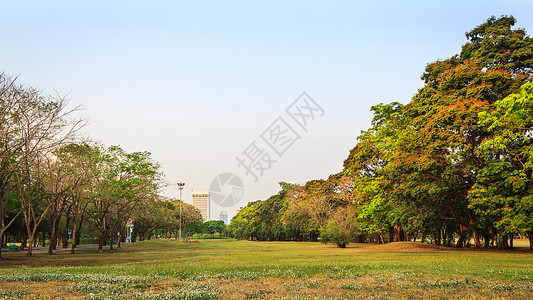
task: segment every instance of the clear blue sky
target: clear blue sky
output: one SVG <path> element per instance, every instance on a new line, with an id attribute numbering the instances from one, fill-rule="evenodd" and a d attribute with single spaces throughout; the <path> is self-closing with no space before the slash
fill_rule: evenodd
<path id="1" fill-rule="evenodd" d="M 185 181 L 184 199 L 189 201 L 191 189 L 207 190 L 213 177 L 224 172 L 232 172 L 244 179 L 245 195 L 239 207 L 250 201 L 265 198 L 278 191 L 277 181 L 304 183 L 308 180 L 322 178 L 342 170 L 342 164 L 360 131 L 368 127 L 371 119 L 370 106 L 382 102 L 400 101 L 406 104 L 421 85 L 420 77 L 426 64 L 458 53 L 465 40 L 464 33 L 483 22 L 492 15 L 514 15 L 518 21 L 517 26 L 533 32 L 533 5 L 528 1 L 359 1 L 212 1 L 2 1 L 0 24 L 0 70 L 46 92 L 56 91 L 71 98 L 72 103 L 85 105 L 85 115 L 94 122 L 85 130 L 91 137 L 107 145 L 120 145 L 128 151 L 148 151 L 162 164 L 168 182 Z M 269 126 L 303 91 L 307 91 L 325 111 L 325 115 L 310 124 L 309 129 L 256 183 L 238 167 L 235 158 Z M 178 195 L 175 185 L 166 192 L 172 196 Z"/>

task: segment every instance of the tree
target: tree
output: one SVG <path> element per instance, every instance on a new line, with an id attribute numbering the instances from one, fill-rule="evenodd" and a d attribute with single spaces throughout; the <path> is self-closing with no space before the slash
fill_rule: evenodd
<path id="1" fill-rule="evenodd" d="M 201 232 L 203 220 L 201 213 L 196 207 L 190 204 L 185 203 L 181 203 L 181 225 L 182 231 L 185 235 L 185 239 L 188 240 L 188 238 L 196 233 Z M 179 210 L 179 200 L 174 200 L 173 204 L 175 208 L 174 213 L 174 218 L 176 221 L 175 226 L 176 238 L 178 237 L 179 219 L 180 221 Z"/>
<path id="2" fill-rule="evenodd" d="M 205 222 L 202 225 L 204 233 L 211 234 L 213 238 L 215 233 L 223 234 L 226 230 L 226 226 L 223 221 L 219 220 L 213 220 Z"/>
<path id="3" fill-rule="evenodd" d="M 72 222 L 72 241 L 70 254 L 73 254 L 76 247 L 79 234 L 86 212 L 87 207 L 89 203 L 89 199 L 93 194 L 94 181 L 98 175 L 99 151 L 99 147 L 88 143 L 73 143 L 57 149 L 56 153 L 58 160 L 58 167 L 64 171 L 62 172 L 67 174 L 66 180 L 62 183 L 65 187 L 63 194 L 64 199 L 63 203 L 64 211 Z M 53 239 L 51 234 L 51 247 Z M 51 210 L 51 217 L 53 215 Z"/>
<path id="4" fill-rule="evenodd" d="M 438 61 L 427 66 L 422 78 L 425 84 L 406 107 L 404 113 L 408 121 L 399 135 L 398 143 L 387 167 L 388 177 L 397 196 L 407 205 L 411 203 L 416 207 L 426 207 L 428 211 L 438 211 L 445 207 L 445 213 L 439 217 L 445 220 L 451 220 L 459 226 L 459 238 L 455 244 L 461 248 L 469 233 L 473 233 L 476 247 L 480 246 L 478 231 L 484 229 L 477 225 L 477 216 L 469 205 L 468 193 L 477 181 L 481 171 L 488 163 L 484 158 L 481 143 L 492 135 L 485 126 L 479 124 L 478 113 L 485 111 L 493 111 L 495 102 L 516 91 L 527 80 L 533 69 L 533 43 L 523 30 L 512 30 L 515 20 L 511 17 L 492 18 L 485 23 L 467 33 L 468 43 L 464 45 L 460 54 L 443 61 Z"/>
<path id="5" fill-rule="evenodd" d="M 287 207 L 287 200 L 286 195 L 294 185 L 283 182 L 280 182 L 281 189 L 277 194 L 270 197 L 266 200 L 260 200 L 248 203 L 246 207 L 239 212 L 231 221 L 230 230 L 234 236 L 240 239 L 255 239 L 264 241 L 271 240 L 285 240 L 287 236 L 282 222 L 282 218 Z"/>
<path id="6" fill-rule="evenodd" d="M 132 216 L 135 232 L 142 240 L 150 238 L 155 231 L 162 230 L 166 231 L 165 237 L 170 238 L 170 229 L 174 228 L 174 232 L 176 239 L 178 238 L 179 218 L 179 200 L 171 199 L 170 201 L 161 199 L 146 199 L 141 206 L 138 206 L 137 212 Z M 203 219 L 199 210 L 192 205 L 186 203 L 182 203 L 182 229 L 185 234 L 185 239 L 196 233 L 201 232 Z"/>
<path id="7" fill-rule="evenodd" d="M 0 237 L 3 237 L 4 233 L 15 221 L 22 212 L 23 208 L 18 200 L 14 195 L 14 174 L 18 169 L 18 164 L 20 161 L 20 152 L 23 145 L 22 141 L 18 138 L 17 113 L 20 108 L 25 89 L 15 84 L 15 80 L 8 78 L 3 74 L 0 74 L 0 166 Z M 7 218 L 7 224 L 5 218 L 12 210 L 13 212 L 8 220 Z"/>
<path id="8" fill-rule="evenodd" d="M 103 246 L 107 238 L 115 239 L 117 236 L 117 229 L 123 230 L 136 208 L 144 199 L 155 198 L 159 185 L 161 173 L 159 171 L 160 166 L 151 160 L 150 153 L 146 152 L 138 152 L 128 153 L 117 146 L 112 146 L 100 154 L 99 164 L 97 177 L 95 183 L 95 193 L 91 198 L 91 216 L 94 221 L 99 233 L 99 251 L 103 251 Z M 113 247 L 112 241 L 109 248 Z"/>
<path id="9" fill-rule="evenodd" d="M 79 111 L 79 107 L 69 108 L 68 103 L 64 98 L 43 97 L 37 90 L 27 89 L 22 91 L 11 115 L 11 125 L 16 129 L 11 133 L 12 138 L 9 142 L 17 145 L 16 170 L 11 170 L 14 181 L 14 185 L 18 188 L 17 192 L 25 220 L 25 225 L 29 239 L 27 256 L 31 256 L 34 236 L 39 225 L 50 208 L 58 197 L 45 197 L 46 191 L 43 187 L 50 163 L 54 158 L 53 151 L 74 139 L 77 131 L 85 125 L 84 119 L 75 118 L 74 114 Z"/>
<path id="10" fill-rule="evenodd" d="M 308 182 L 302 187 L 297 186 L 290 189 L 285 194 L 287 208 L 283 211 L 282 221 L 288 239 L 317 241 L 320 229 L 328 219 L 330 212 L 339 206 L 346 206 L 351 200 L 351 192 L 353 185 L 349 178 L 339 174 L 330 175 L 327 180 L 312 180 Z"/>
<path id="11" fill-rule="evenodd" d="M 495 227 L 498 241 L 498 247 L 507 248 L 506 238 L 510 234 L 525 233 L 529 236 L 530 244 L 530 250 L 533 250 L 533 144 L 533 83 L 527 83 L 522 86 L 521 91 L 496 102 L 496 110 L 489 112 L 480 112 L 480 124 L 486 125 L 494 134 L 492 138 L 485 141 L 483 145 L 488 163 L 480 174 L 480 179 L 473 187 L 469 195 L 472 208 Z"/>
<path id="12" fill-rule="evenodd" d="M 389 182 L 384 171 L 394 152 L 398 135 L 398 129 L 402 128 L 405 121 L 403 113 L 404 105 L 397 102 L 387 104 L 380 104 L 370 107 L 374 114 L 371 128 L 362 132 L 358 139 L 358 143 L 351 151 L 344 163 L 344 175 L 352 179 L 354 187 L 352 191 L 353 202 L 358 208 L 358 220 L 362 230 L 368 234 L 370 242 L 375 236 L 378 243 L 389 242 L 393 241 L 393 230 L 395 225 L 400 232 L 403 231 L 397 213 L 401 205 L 396 196 L 390 192 Z M 387 240 L 383 237 L 388 234 Z"/>
<path id="13" fill-rule="evenodd" d="M 4 74 L 0 74 L 0 209 L 0 214 L 2 218 L 0 226 L 0 237 L 5 231 L 20 214 L 24 215 L 26 229 L 30 243 L 28 250 L 28 256 L 32 253 L 32 241 L 36 230 L 52 203 L 41 203 L 43 192 L 42 185 L 43 171 L 46 167 L 46 162 L 53 158 L 52 151 L 75 138 L 75 133 L 85 125 L 85 121 L 80 118 L 75 118 L 75 114 L 79 111 L 79 107 L 69 108 L 65 98 L 57 97 L 45 97 L 39 91 L 16 84 L 14 79 L 7 78 Z M 4 219 L 5 209 L 16 197 L 17 207 L 13 218 L 6 224 Z"/>
<path id="14" fill-rule="evenodd" d="M 50 219 L 50 242 L 48 250 L 48 254 L 53 254 L 53 250 L 56 250 L 57 238 L 57 233 L 61 217 L 67 208 L 67 187 L 71 182 L 67 179 L 68 175 L 75 175 L 67 171 L 66 164 L 69 164 L 58 157 L 57 156 L 57 151 L 52 158 L 46 162 L 43 172 L 42 188 L 44 192 L 43 197 L 50 206 L 48 212 Z"/>
<path id="15" fill-rule="evenodd" d="M 253 219 L 256 212 L 254 207 L 260 203 L 260 201 L 253 201 L 255 202 L 250 202 L 233 217 L 229 226 L 230 231 L 233 236 L 238 239 L 246 239 L 251 238 L 256 236 L 257 229 L 254 225 Z"/>

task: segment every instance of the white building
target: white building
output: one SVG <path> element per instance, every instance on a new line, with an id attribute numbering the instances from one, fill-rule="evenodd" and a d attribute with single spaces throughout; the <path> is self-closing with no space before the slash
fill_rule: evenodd
<path id="1" fill-rule="evenodd" d="M 210 201 L 209 202 L 210 195 L 209 197 L 209 192 L 201 191 L 193 191 L 192 196 L 192 204 L 198 209 L 199 209 L 204 221 L 205 222 L 210 220 L 209 205 Z"/>

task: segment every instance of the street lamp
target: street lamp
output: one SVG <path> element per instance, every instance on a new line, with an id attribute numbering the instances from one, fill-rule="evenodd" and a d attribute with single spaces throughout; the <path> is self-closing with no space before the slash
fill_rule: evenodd
<path id="1" fill-rule="evenodd" d="M 180 193 L 179 192 L 180 208 L 180 219 L 179 234 L 179 238 L 181 242 L 182 236 L 182 191 L 185 184 L 186 183 L 177 183 Z"/>

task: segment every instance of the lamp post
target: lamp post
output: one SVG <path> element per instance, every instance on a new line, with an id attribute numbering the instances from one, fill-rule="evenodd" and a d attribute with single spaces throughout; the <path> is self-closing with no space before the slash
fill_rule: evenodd
<path id="1" fill-rule="evenodd" d="M 179 192 L 180 208 L 180 219 L 179 234 L 179 238 L 181 242 L 182 236 L 182 191 L 185 184 L 186 183 L 177 183 L 180 193 Z"/>

